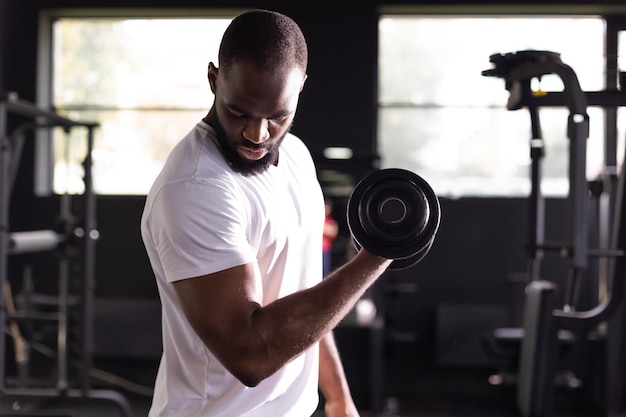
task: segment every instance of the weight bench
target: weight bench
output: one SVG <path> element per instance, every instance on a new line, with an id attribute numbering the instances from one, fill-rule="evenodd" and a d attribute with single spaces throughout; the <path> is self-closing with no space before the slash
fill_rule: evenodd
<path id="1" fill-rule="evenodd" d="M 519 384 L 524 384 L 520 369 L 525 365 L 521 365 L 522 360 L 528 361 L 528 357 L 524 358 L 524 348 L 528 349 L 528 341 L 525 342 L 525 335 L 529 332 L 529 337 L 533 337 L 534 332 L 539 331 L 538 326 L 542 325 L 541 320 L 548 322 L 549 318 L 544 317 L 540 320 L 541 315 L 551 315 L 551 310 L 554 306 L 552 298 L 557 290 L 556 284 L 546 281 L 534 281 L 527 285 L 525 302 L 528 306 L 523 309 L 524 313 L 520 327 L 504 327 L 495 329 L 485 341 L 485 348 L 493 357 L 508 359 L 508 365 L 504 365 L 496 374 L 490 377 L 490 382 L 495 385 L 515 387 L 519 390 Z M 576 334 L 568 329 L 556 329 L 555 353 L 558 357 L 567 352 L 576 342 Z M 553 388 L 575 389 L 581 386 L 581 382 L 571 370 L 555 370 Z"/>

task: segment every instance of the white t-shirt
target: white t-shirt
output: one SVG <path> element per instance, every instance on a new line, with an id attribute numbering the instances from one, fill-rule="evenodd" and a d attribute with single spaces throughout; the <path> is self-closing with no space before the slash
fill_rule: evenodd
<path id="1" fill-rule="evenodd" d="M 314 346 L 254 388 L 246 387 L 226 370 L 199 338 L 185 318 L 171 284 L 175 281 L 205 275 L 246 263 L 255 263 L 258 272 L 257 286 L 262 292 L 264 305 L 292 293 L 316 285 L 322 278 L 322 235 L 324 216 L 323 197 L 310 153 L 300 139 L 289 133 L 280 147 L 279 164 L 271 166 L 263 173 L 247 177 L 232 171 L 214 143 L 214 130 L 206 123 L 200 122 L 173 150 L 147 197 L 141 224 L 142 237 L 155 275 L 162 306 L 163 352 L 155 384 L 154 396 L 149 416 L 203 417 L 238 416 L 307 416 L 314 412 L 318 403 L 318 345 Z"/>

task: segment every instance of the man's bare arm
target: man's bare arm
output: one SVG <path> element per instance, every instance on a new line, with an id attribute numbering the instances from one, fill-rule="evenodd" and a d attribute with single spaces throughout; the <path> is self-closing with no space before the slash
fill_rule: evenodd
<path id="1" fill-rule="evenodd" d="M 365 291 L 384 271 L 391 261 L 361 250 L 353 259 L 332 273 L 316 286 L 290 295 L 263 306 L 254 287 L 255 271 L 251 263 L 206 276 L 177 281 L 173 285 L 189 322 L 202 340 L 228 370 L 245 385 L 254 386 L 272 374 L 306 350 L 334 328 L 349 311 Z"/>
<path id="2" fill-rule="evenodd" d="M 359 414 L 352 397 L 348 383 L 334 337 L 332 330 L 324 336 L 320 342 L 320 356 L 319 383 L 320 389 L 325 399 L 325 413 L 327 417 L 342 416 L 358 416 Z"/>

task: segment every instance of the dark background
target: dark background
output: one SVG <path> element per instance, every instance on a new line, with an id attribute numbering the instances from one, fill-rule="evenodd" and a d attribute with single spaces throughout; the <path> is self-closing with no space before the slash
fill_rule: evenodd
<path id="1" fill-rule="evenodd" d="M 442 221 L 435 243 L 425 260 L 409 270 L 387 272 L 374 290 L 385 324 L 383 355 L 388 368 L 384 395 L 407 398 L 423 389 L 416 377 L 446 374 L 451 370 L 479 375 L 481 383 L 503 362 L 486 354 L 481 343 L 491 329 L 514 321 L 511 301 L 520 295 L 519 287 L 511 284 L 512 275 L 526 271 L 527 200 L 523 198 L 441 198 Z M 356 160 L 338 168 L 357 180 L 374 167 L 376 158 L 376 115 L 377 7 L 385 5 L 509 5 L 513 2 L 386 1 L 221 1 L 99 0 L 81 1 L 59 0 L 0 0 L 0 91 L 16 91 L 23 100 L 35 101 L 38 11 L 45 8 L 144 8 L 269 8 L 288 14 L 299 23 L 308 41 L 310 52 L 309 76 L 292 130 L 306 142 L 316 157 L 319 170 L 332 166 L 319 155 L 326 146 L 347 146 L 354 150 Z M 158 294 L 140 237 L 139 224 L 145 197 L 97 196 L 98 239 L 96 260 L 96 330 L 95 356 L 115 368 L 109 358 L 147 360 L 147 376 L 138 377 L 151 385 L 154 360 L 159 352 Z M 33 230 L 53 224 L 58 213 L 58 199 L 33 197 L 33 144 L 30 140 L 25 149 L 17 184 L 12 197 L 10 223 L 12 230 Z M 17 256 L 11 260 L 10 270 L 17 275 L 26 263 L 33 266 L 36 285 L 48 286 L 56 260 L 37 256 Z M 557 238 L 563 234 L 564 200 L 550 198 L 547 202 L 546 236 Z M 342 353 L 349 358 L 369 349 L 369 339 L 357 331 L 353 334 L 347 331 L 340 338 Z M 335 205 L 335 216 L 340 222 L 342 234 L 335 249 L 335 261 L 340 264 L 350 241 L 344 219 L 345 199 L 339 198 Z M 565 272 L 562 261 L 556 256 L 545 259 L 544 276 L 564 287 Z M 577 6 L 597 5 L 593 2 L 564 2 L 526 1 L 525 5 L 560 5 L 574 14 Z M 356 382 L 365 370 L 348 365 L 349 378 Z M 622 5 L 617 0 L 602 4 Z"/>

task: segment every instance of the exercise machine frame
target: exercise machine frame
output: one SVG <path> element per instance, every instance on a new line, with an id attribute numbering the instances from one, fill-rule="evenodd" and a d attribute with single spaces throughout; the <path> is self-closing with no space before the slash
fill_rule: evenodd
<path id="1" fill-rule="evenodd" d="M 96 219 L 96 207 L 92 181 L 92 153 L 94 137 L 94 130 L 98 127 L 97 123 L 78 122 L 37 106 L 19 98 L 15 92 L 0 92 L 0 283 L 3 289 L 8 281 L 8 259 L 11 252 L 12 235 L 10 231 L 9 216 L 11 192 L 17 163 L 8 132 L 8 115 L 13 114 L 35 120 L 17 128 L 31 129 L 61 127 L 67 131 L 79 127 L 86 128 L 87 153 L 83 162 L 84 174 L 83 179 L 84 183 L 82 223 L 69 232 L 80 231 L 82 248 L 83 278 L 78 296 L 72 298 L 68 291 L 69 259 L 60 259 L 58 306 L 57 320 L 58 324 L 57 378 L 55 387 L 9 387 L 5 386 L 6 368 L 6 340 L 4 330 L 9 320 L 20 318 L 8 311 L 7 297 L 0 296 L 0 327 L 3 331 L 0 337 L 0 398 L 9 396 L 15 400 L 39 398 L 81 398 L 111 401 L 116 405 L 123 416 L 132 417 L 132 411 L 126 398 L 120 392 L 104 389 L 92 389 L 91 384 L 93 325 L 93 289 L 95 281 L 95 246 L 98 235 Z M 73 298 L 79 299 L 79 306 L 81 317 L 78 359 L 80 363 L 77 387 L 72 385 L 68 377 L 69 361 L 68 340 L 69 307 Z M 72 214 L 65 194 L 62 198 L 61 214 L 66 220 Z M 62 241 L 66 236 L 61 233 L 58 241 Z"/>
<path id="2" fill-rule="evenodd" d="M 617 107 L 626 105 L 626 73 L 620 73 L 617 68 L 617 32 L 626 28 L 626 22 L 618 19 L 607 19 L 606 54 L 606 90 L 583 93 L 573 69 L 561 61 L 559 54 L 553 52 L 529 50 L 508 54 L 494 54 L 490 60 L 495 66 L 482 74 L 503 78 L 510 94 L 506 109 L 513 110 L 527 108 L 530 112 L 532 136 L 531 145 L 531 191 L 529 200 L 528 251 L 528 279 L 523 325 L 524 333 L 521 348 L 517 394 L 518 408 L 523 417 L 546 417 L 552 412 L 558 340 L 557 334 L 561 329 L 586 330 L 602 322 L 608 323 L 606 341 L 604 376 L 604 403 L 606 416 L 620 416 L 623 391 L 624 353 L 625 345 L 624 334 L 625 326 L 623 302 L 626 289 L 626 172 L 617 173 Z M 543 147 L 538 109 L 547 106 L 566 106 L 570 112 L 568 120 L 567 135 L 570 140 L 569 169 L 570 188 L 566 203 L 566 242 L 544 242 L 544 203 L 540 188 Z M 602 106 L 605 110 L 605 169 L 601 176 L 598 196 L 599 218 L 598 248 L 589 249 L 589 226 L 588 201 L 590 190 L 586 175 L 586 141 L 589 131 L 589 118 L 586 111 L 587 106 Z M 557 308 L 554 295 L 556 286 L 540 277 L 540 267 L 544 251 L 559 251 L 570 263 L 564 306 Z M 598 281 L 604 280 L 607 288 L 605 296 L 595 307 L 585 311 L 576 311 L 577 288 L 590 257 L 598 257 Z M 546 94 L 534 94 L 531 88 L 531 80 L 549 74 L 557 74 L 564 84 L 564 92 L 550 92 Z"/>

